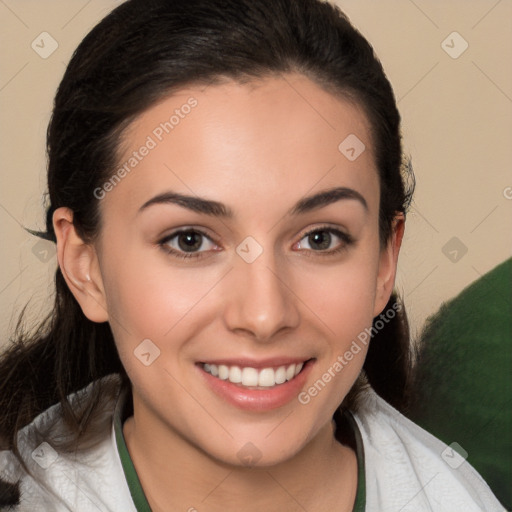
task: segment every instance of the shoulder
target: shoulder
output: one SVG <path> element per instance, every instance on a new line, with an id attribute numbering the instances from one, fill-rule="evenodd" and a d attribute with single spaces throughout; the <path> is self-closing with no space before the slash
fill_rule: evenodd
<path id="1" fill-rule="evenodd" d="M 465 512 L 498 511 L 505 511 L 482 478 L 464 458 L 451 448 L 405 417 L 370 389 L 361 400 L 359 408 L 353 415 L 360 430 L 364 450 L 367 510 L 399 510 L 403 512 L 442 511 L 464 510 Z"/>
<path id="2" fill-rule="evenodd" d="M 20 495 L 19 504 L 9 509 L 13 512 L 27 512 L 37 510 L 53 511 L 70 510 L 91 511 L 104 510 L 106 505 L 109 510 L 134 510 L 115 445 L 115 439 L 112 427 L 114 411 L 119 398 L 120 380 L 115 376 L 111 376 L 90 385 L 69 397 L 70 405 L 79 407 L 91 398 L 94 386 L 101 385 L 102 393 L 100 406 L 96 410 L 92 435 L 84 437 L 78 445 L 71 449 L 70 433 L 64 421 L 60 405 L 54 405 L 38 416 L 18 433 L 18 445 L 24 467 L 11 451 L 0 451 L 0 478 L 5 484 L 18 484 Z"/>

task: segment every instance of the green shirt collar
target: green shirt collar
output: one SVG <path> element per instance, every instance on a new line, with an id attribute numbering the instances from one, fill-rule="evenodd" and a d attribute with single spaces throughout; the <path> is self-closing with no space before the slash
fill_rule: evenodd
<path id="1" fill-rule="evenodd" d="M 130 491 L 131 496 L 137 512 L 151 512 L 151 510 L 127 448 L 123 432 L 123 422 L 125 418 L 123 412 L 125 411 L 126 401 L 128 394 L 125 389 L 120 397 L 115 409 L 114 416 L 114 425 L 116 442 L 118 451 L 127 483 Z"/>
<path id="2" fill-rule="evenodd" d="M 117 404 L 114 415 L 114 425 L 117 448 L 120 458 L 127 483 L 137 512 L 151 512 L 151 510 L 132 461 L 124 438 L 122 425 L 125 419 L 126 403 L 128 393 L 124 391 Z M 345 411 L 343 415 L 349 426 L 354 439 L 358 466 L 358 480 L 356 496 L 353 512 L 365 512 L 366 493 L 364 449 L 360 431 L 356 422 L 351 412 Z"/>

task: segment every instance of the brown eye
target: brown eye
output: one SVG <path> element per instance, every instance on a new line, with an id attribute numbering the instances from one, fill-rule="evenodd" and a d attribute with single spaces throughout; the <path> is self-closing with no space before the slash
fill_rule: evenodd
<path id="1" fill-rule="evenodd" d="M 204 233 L 195 229 L 188 229 L 175 232 L 167 236 L 162 240 L 159 243 L 168 253 L 177 257 L 187 258 L 188 257 L 201 257 L 205 253 L 214 249 L 217 247 L 210 237 Z"/>
<path id="2" fill-rule="evenodd" d="M 337 229 L 329 227 L 315 229 L 309 232 L 304 235 L 298 244 L 297 248 L 306 250 L 324 255 L 330 255 L 341 251 L 346 248 L 354 242 L 353 238 L 349 235 Z"/>
<path id="3" fill-rule="evenodd" d="M 330 233 L 326 231 L 316 231 L 316 232 L 309 234 L 307 238 L 309 244 L 312 249 L 322 250 L 326 250 L 330 248 L 332 237 Z"/>
<path id="4" fill-rule="evenodd" d="M 203 241 L 203 236 L 199 233 L 190 231 L 192 232 L 188 232 L 180 233 L 177 237 L 178 245 L 180 249 L 186 252 L 193 252 L 201 248 Z"/>

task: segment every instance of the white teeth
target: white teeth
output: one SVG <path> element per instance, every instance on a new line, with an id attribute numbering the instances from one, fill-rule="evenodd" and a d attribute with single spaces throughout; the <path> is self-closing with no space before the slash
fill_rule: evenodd
<path id="1" fill-rule="evenodd" d="M 277 384 L 281 384 L 285 382 L 286 382 L 286 369 L 284 366 L 280 366 L 275 372 L 275 383 Z"/>
<path id="2" fill-rule="evenodd" d="M 224 365 L 219 365 L 218 368 L 218 378 L 222 380 L 227 380 L 229 376 L 229 370 L 228 366 Z M 212 366 L 216 366 L 214 365 L 209 365 Z"/>
<path id="3" fill-rule="evenodd" d="M 291 380 L 295 375 L 295 364 L 291 364 L 293 365 L 288 366 L 286 370 L 286 378 L 287 380 Z"/>
<path id="4" fill-rule="evenodd" d="M 271 387 L 275 385 L 275 371 L 271 368 L 265 368 L 260 371 L 258 379 L 258 385 L 264 387 Z"/>
<path id="5" fill-rule="evenodd" d="M 247 367 L 242 369 L 242 384 L 245 386 L 257 386 L 258 384 L 258 371 L 253 368 Z"/>
<path id="6" fill-rule="evenodd" d="M 275 369 L 270 367 L 258 370 L 251 367 L 245 367 L 209 364 L 205 363 L 202 368 L 208 373 L 222 380 L 228 380 L 233 383 L 249 387 L 271 387 L 281 384 L 292 379 L 299 374 L 305 363 L 292 364 L 288 366 L 281 366 Z"/>
<path id="7" fill-rule="evenodd" d="M 242 372 L 240 368 L 236 366 L 232 366 L 234 367 L 230 367 L 229 372 L 228 380 L 233 383 L 241 383 L 242 381 Z"/>

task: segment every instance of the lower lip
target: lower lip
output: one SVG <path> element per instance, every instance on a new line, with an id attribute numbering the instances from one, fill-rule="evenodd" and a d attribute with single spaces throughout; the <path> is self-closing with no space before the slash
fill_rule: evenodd
<path id="1" fill-rule="evenodd" d="M 204 370 L 201 365 L 197 365 L 199 371 L 206 382 L 216 394 L 231 404 L 241 409 L 253 411 L 266 411 L 282 407 L 298 396 L 306 381 L 315 360 L 309 360 L 304 366 L 301 372 L 291 380 L 271 388 L 265 389 L 250 389 L 239 386 L 232 383 L 227 380 L 222 380 L 215 377 Z"/>

